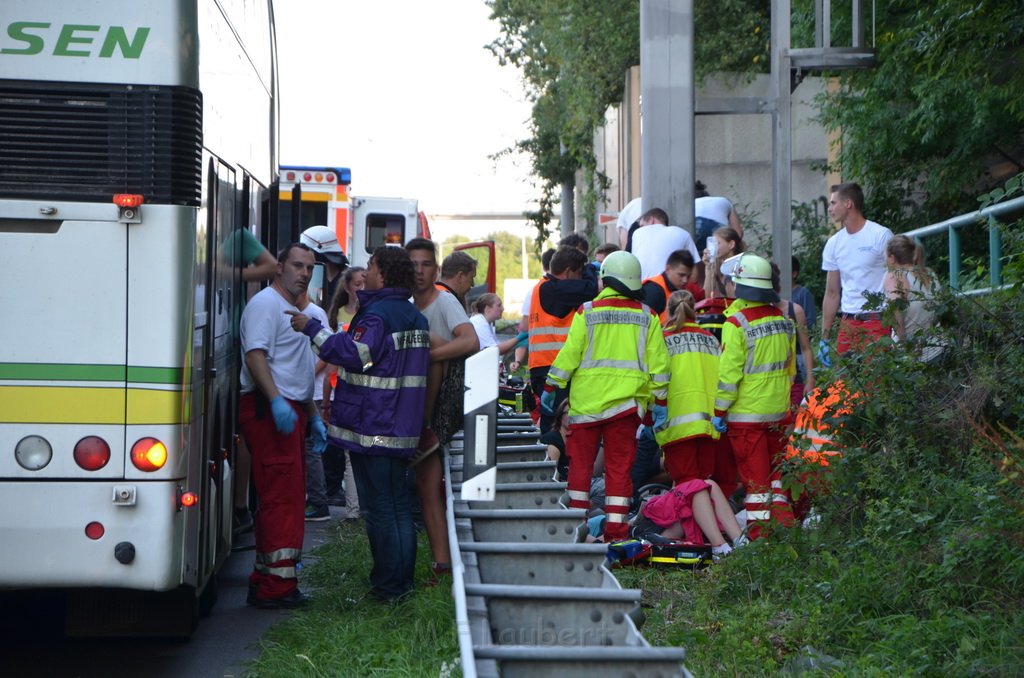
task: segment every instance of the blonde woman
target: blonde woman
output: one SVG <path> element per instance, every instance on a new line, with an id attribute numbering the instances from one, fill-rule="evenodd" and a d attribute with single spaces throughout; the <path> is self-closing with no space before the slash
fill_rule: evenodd
<path id="1" fill-rule="evenodd" d="M 933 300 L 939 284 L 934 275 L 926 266 L 923 249 L 917 241 L 905 235 L 896 235 L 886 244 L 886 261 L 887 271 L 883 279 L 883 290 L 893 309 L 894 325 L 891 332 L 894 342 L 914 341 L 921 345 L 916 355 L 923 362 L 933 362 L 940 358 L 945 348 L 943 343 L 928 335 L 935 322 Z"/>

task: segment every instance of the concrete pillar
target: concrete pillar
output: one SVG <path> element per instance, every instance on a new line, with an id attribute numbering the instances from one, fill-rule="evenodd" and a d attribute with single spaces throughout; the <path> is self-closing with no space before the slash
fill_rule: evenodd
<path id="1" fill-rule="evenodd" d="M 694 138 L 694 93 L 693 0 L 640 0 L 641 103 L 641 185 L 643 210 L 659 206 L 667 211 L 673 224 L 685 227 L 693 234 Z"/>

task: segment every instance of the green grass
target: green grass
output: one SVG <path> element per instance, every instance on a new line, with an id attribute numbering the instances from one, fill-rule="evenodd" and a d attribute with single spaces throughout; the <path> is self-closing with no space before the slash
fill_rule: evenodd
<path id="1" fill-rule="evenodd" d="M 443 579 L 439 586 L 427 588 L 422 585 L 429 579 L 429 552 L 424 534 L 419 535 L 416 593 L 401 604 L 390 606 L 370 598 L 368 577 L 371 561 L 365 530 L 361 521 L 340 521 L 331 527 L 331 540 L 314 552 L 315 560 L 301 572 L 301 586 L 316 597 L 311 605 L 292 614 L 264 637 L 260 657 L 247 666 L 247 676 L 275 678 L 342 676 L 422 676 L 457 675 L 458 644 L 454 621 L 454 606 L 449 579 Z"/>

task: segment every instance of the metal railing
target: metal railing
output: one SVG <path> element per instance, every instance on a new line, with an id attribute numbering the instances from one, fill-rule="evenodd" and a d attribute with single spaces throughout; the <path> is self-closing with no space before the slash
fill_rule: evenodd
<path id="1" fill-rule="evenodd" d="M 943 221 L 906 232 L 904 235 L 919 239 L 936 234 L 947 234 L 949 251 L 949 286 L 956 290 L 960 291 L 960 277 L 962 265 L 961 228 L 972 226 L 983 222 L 987 224 L 989 240 L 989 273 L 990 287 L 968 291 L 963 294 L 976 295 L 986 294 L 1009 287 L 1002 284 L 1002 245 L 998 222 L 998 217 L 1009 214 L 1024 212 L 1024 196 L 996 204 L 977 211 L 953 217 Z"/>

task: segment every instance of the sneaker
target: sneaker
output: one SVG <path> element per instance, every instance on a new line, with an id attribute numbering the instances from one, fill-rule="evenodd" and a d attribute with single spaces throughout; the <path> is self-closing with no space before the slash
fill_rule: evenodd
<path id="1" fill-rule="evenodd" d="M 440 448 L 440 443 L 435 433 L 428 427 L 424 427 L 421 432 L 417 452 L 408 462 L 408 466 L 415 466 L 435 452 Z"/>
<path id="2" fill-rule="evenodd" d="M 294 609 L 302 607 L 311 602 L 311 597 L 306 594 L 302 593 L 299 589 L 295 589 L 291 594 L 281 598 L 275 598 L 265 599 L 254 595 L 250 602 L 247 598 L 247 603 L 259 609 Z"/>
<path id="3" fill-rule="evenodd" d="M 326 506 L 317 507 L 307 506 L 305 512 L 305 521 L 320 522 L 330 520 L 331 517 L 329 508 Z"/>

